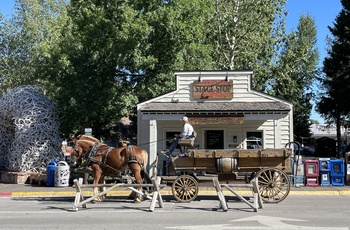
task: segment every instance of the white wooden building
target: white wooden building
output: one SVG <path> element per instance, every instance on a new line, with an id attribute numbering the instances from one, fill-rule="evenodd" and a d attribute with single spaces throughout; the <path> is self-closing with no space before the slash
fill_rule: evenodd
<path id="1" fill-rule="evenodd" d="M 149 152 L 150 163 L 154 162 L 157 155 L 160 151 L 169 147 L 167 140 L 176 133 L 181 132 L 182 128 L 181 118 L 186 115 L 198 135 L 195 141 L 195 147 L 199 149 L 211 149 L 256 148 L 256 142 L 251 141 L 252 137 L 261 139 L 262 148 L 284 148 L 287 143 L 293 140 L 293 103 L 256 91 L 251 88 L 253 71 L 179 71 L 174 74 L 176 78 L 176 90 L 169 93 L 138 104 L 138 124 L 137 145 Z"/>

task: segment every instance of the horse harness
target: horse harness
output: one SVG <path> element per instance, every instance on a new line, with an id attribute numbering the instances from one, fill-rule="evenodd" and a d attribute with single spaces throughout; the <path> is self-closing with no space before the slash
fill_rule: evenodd
<path id="1" fill-rule="evenodd" d="M 109 168 L 115 171 L 121 171 L 117 169 L 116 169 L 112 167 L 106 163 L 108 154 L 112 150 L 116 148 L 112 147 L 108 147 L 106 150 L 98 151 L 98 150 L 101 145 L 101 143 L 95 143 L 86 154 L 85 157 L 87 161 L 85 166 L 88 166 L 91 162 L 99 164 L 102 168 Z M 139 164 L 142 169 L 143 166 L 143 162 L 140 162 L 137 160 L 136 151 L 133 145 L 127 145 L 129 146 L 125 147 L 127 150 L 127 156 L 125 156 L 129 159 L 122 165 L 125 166 L 131 163 L 135 163 Z M 103 160 L 101 161 L 97 160 L 96 157 L 101 155 L 103 156 Z"/>

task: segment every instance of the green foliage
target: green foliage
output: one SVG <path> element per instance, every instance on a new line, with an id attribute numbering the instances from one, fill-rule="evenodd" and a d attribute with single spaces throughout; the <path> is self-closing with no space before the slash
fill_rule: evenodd
<path id="1" fill-rule="evenodd" d="M 253 0 L 249 1 L 239 0 L 218 0 L 216 3 L 216 14 L 212 23 L 214 34 L 214 44 L 216 44 L 216 48 L 214 56 L 218 64 L 218 69 L 242 70 L 249 69 L 254 70 L 255 76 L 253 79 L 254 87 L 258 90 L 265 90 L 267 81 L 270 77 L 273 60 L 273 56 L 280 42 L 284 27 L 284 19 L 285 13 L 283 10 L 286 0 L 271 0 L 263 1 Z"/>
<path id="2" fill-rule="evenodd" d="M 333 119 L 338 117 L 342 117 L 342 119 L 349 119 L 350 103 L 348 99 L 350 92 L 350 53 L 350 1 L 342 0 L 343 8 L 335 20 L 333 27 L 328 27 L 333 37 L 330 41 L 328 52 L 328 56 L 324 59 L 323 68 L 324 75 L 322 81 L 322 85 L 325 90 L 325 94 L 321 96 L 318 106 L 318 111 L 323 114 L 329 119 Z"/>
<path id="3" fill-rule="evenodd" d="M 316 47 L 316 36 L 317 32 L 315 23 L 311 16 L 307 15 L 302 15 L 300 18 L 297 30 L 292 32 L 285 37 L 284 43 L 274 70 L 274 77 L 270 82 L 270 93 L 280 98 L 293 102 L 294 118 L 294 134 L 298 137 L 310 137 L 309 123 L 312 107 L 311 100 L 315 96 L 311 87 L 317 75 L 317 64 L 319 57 L 318 51 Z"/>
<path id="4" fill-rule="evenodd" d="M 30 0 L 15 0 L 15 13 L 11 19 L 1 19 L 0 32 L 5 36 L 1 36 L 0 67 L 0 72 L 1 80 L 0 91 L 4 92 L 17 86 L 30 84 L 40 86 L 44 85 L 43 79 L 37 78 L 37 69 L 50 54 L 51 49 L 56 46 L 61 35 L 60 33 L 62 25 L 66 19 L 65 8 L 66 4 L 66 0 L 48 0 L 44 1 Z"/>
<path id="5" fill-rule="evenodd" d="M 324 60 L 323 65 L 324 63 L 323 69 L 324 75 L 321 81 L 325 93 L 319 99 L 317 110 L 329 120 L 335 120 L 337 126 L 338 154 L 341 152 L 340 145 L 341 147 L 341 140 L 340 125 L 349 122 L 350 102 L 348 99 L 350 95 L 350 0 L 341 0 L 343 8 L 336 18 L 333 27 L 328 27 L 333 37 L 329 42 L 328 56 Z"/>
<path id="6" fill-rule="evenodd" d="M 310 121 L 311 124 L 320 124 L 320 122 L 318 120 L 312 119 Z"/>
<path id="7" fill-rule="evenodd" d="M 285 36 L 284 25 L 285 12 L 283 8 L 287 0 L 215 0 L 181 0 L 173 1 L 137 0 L 133 1 L 115 0 L 47 0 L 43 1 L 31 0 L 18 0 L 15 17 L 10 20 L 0 18 L 0 32 L 7 35 L 1 38 L 0 65 L 1 87 L 3 91 L 21 84 L 33 84 L 41 87 L 58 106 L 61 123 L 61 132 L 66 134 L 88 127 L 93 128 L 95 134 L 117 123 L 122 116 L 133 114 L 138 103 L 176 89 L 173 70 L 233 70 L 252 69 L 255 74 L 253 81 L 254 88 L 291 101 L 295 104 L 295 120 L 307 124 L 311 108 L 310 99 L 313 95 L 310 90 L 317 53 L 313 48 L 314 42 L 315 26 L 309 17 L 302 18 L 297 32 Z"/>

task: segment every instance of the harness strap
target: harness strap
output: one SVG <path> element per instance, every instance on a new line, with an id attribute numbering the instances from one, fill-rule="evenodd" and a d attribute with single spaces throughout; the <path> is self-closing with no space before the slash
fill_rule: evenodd
<path id="1" fill-rule="evenodd" d="M 86 154 L 85 156 L 86 160 L 86 167 L 92 162 L 96 163 L 105 168 L 107 167 L 115 171 L 122 171 L 112 167 L 106 163 L 109 152 L 114 149 L 114 147 L 110 147 L 103 153 L 104 152 L 99 153 L 97 152 L 98 148 L 102 145 L 99 143 L 95 143 Z M 137 159 L 136 152 L 134 146 L 130 145 L 126 147 L 127 152 L 127 156 L 126 156 L 128 160 L 122 165 L 124 166 L 128 165 L 130 163 L 135 163 L 139 164 L 142 169 L 143 167 L 143 162 L 139 162 Z M 99 155 L 104 155 L 103 163 L 95 158 L 95 157 Z"/>
<path id="2" fill-rule="evenodd" d="M 137 160 L 136 151 L 133 145 L 130 145 L 126 148 L 128 148 L 127 154 L 129 155 L 127 156 L 128 158 L 127 164 L 131 163 L 135 163 L 139 164 L 142 169 L 143 167 L 143 162 L 140 162 Z"/>

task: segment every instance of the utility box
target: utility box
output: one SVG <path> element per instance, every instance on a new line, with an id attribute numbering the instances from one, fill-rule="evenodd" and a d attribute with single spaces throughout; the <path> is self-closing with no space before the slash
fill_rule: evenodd
<path id="1" fill-rule="evenodd" d="M 346 152 L 345 155 L 346 172 L 345 181 L 346 185 L 350 185 L 350 152 Z"/>
<path id="2" fill-rule="evenodd" d="M 344 168 L 344 160 L 336 159 L 338 160 L 330 160 L 331 174 L 331 180 L 332 186 L 343 186 L 345 185 L 344 182 L 345 173 Z"/>
<path id="3" fill-rule="evenodd" d="M 323 186 L 331 186 L 330 172 L 331 170 L 330 162 L 330 158 L 320 158 L 319 161 L 320 180 L 320 185 Z"/>
<path id="4" fill-rule="evenodd" d="M 306 186 L 319 186 L 319 161 L 317 160 L 306 160 L 304 161 Z"/>
<path id="5" fill-rule="evenodd" d="M 290 178 L 291 185 L 294 186 L 304 186 L 305 184 L 304 171 L 304 166 L 302 158 L 302 156 L 295 156 L 293 160 L 293 158 L 291 158 L 292 172 L 292 174 Z"/>

